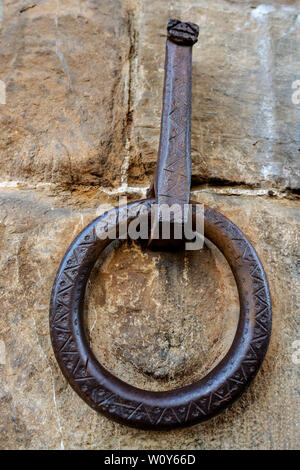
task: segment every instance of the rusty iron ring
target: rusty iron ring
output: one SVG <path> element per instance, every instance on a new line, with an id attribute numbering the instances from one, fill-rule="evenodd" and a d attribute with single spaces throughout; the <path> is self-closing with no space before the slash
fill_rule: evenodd
<path id="1" fill-rule="evenodd" d="M 167 27 L 165 74 L 161 130 L 156 173 L 153 184 L 148 193 L 148 199 L 128 204 L 124 219 L 124 209 L 115 209 L 96 219 L 81 232 L 71 245 L 63 259 L 53 286 L 50 309 L 50 329 L 53 348 L 62 372 L 74 389 L 92 408 L 121 423 L 145 429 L 167 429 L 194 424 L 206 420 L 223 410 L 243 392 L 257 373 L 268 347 L 271 329 L 271 301 L 266 277 L 260 261 L 254 249 L 243 233 L 230 221 L 216 210 L 206 207 L 204 213 L 204 235 L 222 251 L 233 272 L 239 293 L 240 315 L 237 331 L 229 352 L 211 372 L 199 381 L 188 386 L 165 392 L 154 392 L 142 390 L 127 384 L 107 371 L 96 359 L 88 344 L 84 331 L 83 318 L 85 289 L 92 268 L 101 252 L 111 241 L 111 237 L 101 237 L 109 230 L 119 226 L 120 221 L 127 224 L 139 216 L 142 209 L 149 215 L 154 203 L 159 207 L 155 228 L 165 222 L 163 206 L 171 208 L 174 204 L 182 210 L 190 202 L 191 160 L 190 148 L 192 47 L 197 42 L 199 27 L 191 22 L 183 23 L 178 20 L 169 20 Z M 151 226 L 147 245 L 148 249 L 181 249 L 184 240 L 156 238 Z M 197 203 L 192 203 L 193 217 L 195 224 Z"/>
<path id="2" fill-rule="evenodd" d="M 99 221 L 107 221 L 109 225 L 112 217 L 119 214 L 117 208 L 96 219 L 83 230 L 73 242 L 63 258 L 53 286 L 50 310 L 50 327 L 52 343 L 56 358 L 64 375 L 73 388 L 84 401 L 94 409 L 114 420 L 127 425 L 145 429 L 167 429 L 190 425 L 206 420 L 220 412 L 241 395 L 256 374 L 263 360 L 268 346 L 271 329 L 271 303 L 268 285 L 262 265 L 252 245 L 238 227 L 216 210 L 205 206 L 204 215 L 204 235 L 220 249 L 229 263 L 237 284 L 240 304 L 240 315 L 236 335 L 229 351 L 217 366 L 207 375 L 196 383 L 169 391 L 155 392 L 139 389 L 124 382 L 105 369 L 97 360 L 90 348 L 84 331 L 83 318 L 85 289 L 91 271 L 100 253 L 112 240 L 108 239 L 99 239 L 97 229 Z M 148 199 L 128 204 L 127 223 L 139 215 L 141 206 L 146 207 L 149 213 L 156 199 Z M 195 203 L 193 203 L 193 217 L 195 217 Z"/>

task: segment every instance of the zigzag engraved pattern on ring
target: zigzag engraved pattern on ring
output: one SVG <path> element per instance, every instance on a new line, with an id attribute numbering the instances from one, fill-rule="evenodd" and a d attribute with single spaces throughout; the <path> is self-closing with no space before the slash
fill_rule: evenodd
<path id="1" fill-rule="evenodd" d="M 236 266 L 236 277 L 242 286 L 247 275 L 250 281 L 247 294 L 254 304 L 247 307 L 248 322 L 251 329 L 251 339 L 238 366 L 229 373 L 227 364 L 227 377 L 217 388 L 202 394 L 195 399 L 184 400 L 177 406 L 160 406 L 161 400 L 158 392 L 147 392 L 153 399 L 150 406 L 148 399 L 128 399 L 126 394 L 117 394 L 108 386 L 104 386 L 105 379 L 100 378 L 91 364 L 95 359 L 89 350 L 84 357 L 78 346 L 78 338 L 80 337 L 79 312 L 84 293 L 86 280 L 99 252 L 99 241 L 96 235 L 96 226 L 98 219 L 92 222 L 74 241 L 63 260 L 53 287 L 50 311 L 50 320 L 51 338 L 58 362 L 63 372 L 77 393 L 93 408 L 125 424 L 143 428 L 165 429 L 172 427 L 188 425 L 205 420 L 221 411 L 243 392 L 255 375 L 262 361 L 268 345 L 271 326 L 271 307 L 268 287 L 262 266 L 251 244 L 237 227 L 225 217 L 213 209 L 205 208 L 205 223 L 208 229 L 220 233 L 227 243 L 223 251 L 230 264 Z M 132 218 L 138 215 L 140 205 L 145 203 L 150 211 L 152 200 L 136 202 L 131 205 Z M 206 380 L 209 388 L 209 380 L 205 377 L 201 382 Z M 133 388 L 126 384 L 127 388 Z M 170 393 L 164 392 L 166 396 Z"/>

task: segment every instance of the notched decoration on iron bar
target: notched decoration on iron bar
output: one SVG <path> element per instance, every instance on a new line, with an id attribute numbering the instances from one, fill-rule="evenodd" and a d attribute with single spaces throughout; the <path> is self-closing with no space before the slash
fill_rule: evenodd
<path id="1" fill-rule="evenodd" d="M 167 27 L 168 38 L 177 43 L 183 45 L 194 45 L 198 40 L 199 28 L 196 24 L 189 22 L 182 22 L 179 20 L 173 19 L 169 19 Z"/>
<path id="2" fill-rule="evenodd" d="M 161 132 L 156 175 L 147 199 L 133 202 L 124 207 L 112 209 L 90 223 L 74 240 L 63 258 L 53 285 L 50 308 L 50 333 L 55 356 L 66 379 L 83 400 L 94 409 L 112 419 L 127 425 L 145 429 L 168 429 L 196 424 L 212 417 L 223 410 L 242 394 L 257 373 L 266 353 L 271 333 L 271 302 L 267 280 L 260 260 L 249 240 L 230 220 L 212 208 L 204 206 L 204 235 L 222 251 L 230 266 L 236 281 L 240 304 L 240 316 L 234 340 L 227 354 L 211 372 L 200 380 L 187 386 L 164 392 L 152 392 L 131 386 L 113 375 L 98 362 L 89 346 L 83 326 L 85 289 L 90 273 L 100 254 L 113 239 L 121 237 L 120 220 L 125 228 L 138 218 L 142 212 L 144 217 L 149 217 L 154 206 L 158 206 L 157 224 L 164 223 L 163 206 L 171 207 L 175 204 L 181 208 L 189 202 L 193 224 L 196 225 L 198 203 L 190 201 L 191 164 L 190 147 L 191 78 L 192 45 L 197 42 L 198 26 L 191 23 L 183 23 L 178 20 L 170 20 L 167 27 L 168 33 L 166 49 L 165 75 Z M 162 240 L 153 238 L 153 226 L 148 234 L 148 249 L 173 249 L 183 248 L 182 240 Z"/>

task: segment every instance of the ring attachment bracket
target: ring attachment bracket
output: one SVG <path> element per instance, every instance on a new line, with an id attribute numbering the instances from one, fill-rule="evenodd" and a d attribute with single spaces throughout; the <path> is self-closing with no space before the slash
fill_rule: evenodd
<path id="1" fill-rule="evenodd" d="M 268 347 L 271 331 L 271 301 L 267 280 L 260 260 L 249 240 L 231 221 L 214 209 L 204 207 L 204 235 L 218 247 L 228 261 L 236 281 L 240 304 L 240 314 L 236 334 L 228 353 L 212 371 L 200 380 L 187 386 L 164 392 L 153 392 L 137 388 L 126 383 L 112 374 L 99 363 L 90 348 L 84 330 L 84 299 L 87 282 L 91 271 L 100 254 L 112 240 L 104 236 L 103 230 L 115 229 L 116 221 L 120 220 L 120 209 L 113 209 L 90 223 L 73 241 L 62 260 L 53 285 L 50 306 L 50 331 L 53 350 L 62 372 L 72 387 L 86 403 L 109 418 L 127 425 L 145 429 L 168 429 L 191 425 L 207 420 L 223 410 L 244 392 L 258 371 Z M 177 20 L 170 20 L 167 27 L 168 33 L 166 52 L 165 77 L 161 133 L 157 169 L 154 181 L 148 193 L 148 199 L 132 202 L 126 206 L 126 214 L 122 220 L 127 224 L 139 217 L 141 212 L 150 214 L 154 204 L 171 206 L 176 203 L 181 207 L 190 202 L 193 220 L 197 212 L 197 203 L 190 201 L 191 162 L 190 151 L 191 73 L 191 53 L 198 36 L 198 27 L 192 23 L 183 23 Z M 182 248 L 182 240 L 154 240 L 150 235 L 148 244 L 151 249 Z M 156 223 L 164 222 L 162 210 Z"/>

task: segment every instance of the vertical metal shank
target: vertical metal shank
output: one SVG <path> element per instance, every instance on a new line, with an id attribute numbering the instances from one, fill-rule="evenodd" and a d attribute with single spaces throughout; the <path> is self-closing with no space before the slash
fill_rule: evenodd
<path id="1" fill-rule="evenodd" d="M 170 205 L 177 204 L 182 207 L 189 202 L 191 174 L 190 135 L 191 107 L 191 88 L 192 46 L 197 41 L 199 29 L 197 25 L 190 23 L 183 23 L 178 20 L 169 20 L 167 28 L 168 34 L 166 46 L 165 72 L 161 131 L 156 174 L 154 184 L 155 197 L 159 205 L 164 204 Z"/>

